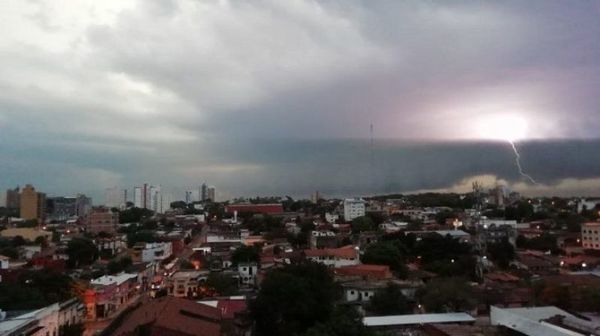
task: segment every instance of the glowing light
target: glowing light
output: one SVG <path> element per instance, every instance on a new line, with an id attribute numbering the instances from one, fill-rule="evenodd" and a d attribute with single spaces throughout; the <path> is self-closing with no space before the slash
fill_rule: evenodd
<path id="1" fill-rule="evenodd" d="M 508 114 L 506 115 L 494 115 L 482 117 L 477 124 L 477 131 L 479 136 L 484 139 L 513 142 L 525 139 L 527 135 L 528 126 L 527 122 L 524 118 L 517 115 L 512 115 Z"/>

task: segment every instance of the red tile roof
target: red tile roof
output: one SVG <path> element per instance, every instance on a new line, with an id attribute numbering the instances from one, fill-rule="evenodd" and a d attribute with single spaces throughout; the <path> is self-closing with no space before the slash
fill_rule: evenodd
<path id="1" fill-rule="evenodd" d="M 392 274 L 388 265 L 378 265 L 362 264 L 360 265 L 347 266 L 336 268 L 334 271 L 336 275 L 345 276 L 357 276 L 366 277 L 372 279 L 379 279 L 383 280 L 392 278 Z"/>
<path id="2" fill-rule="evenodd" d="M 235 313 L 243 312 L 247 309 L 247 305 L 245 300 L 225 299 L 227 300 L 218 300 L 217 308 L 221 311 L 223 318 L 228 319 L 232 319 L 235 317 Z"/>
<path id="3" fill-rule="evenodd" d="M 319 257 L 324 256 L 322 257 L 329 256 L 336 257 L 346 259 L 358 258 L 358 251 L 352 246 L 343 246 L 345 247 L 337 248 L 313 249 L 304 250 L 304 254 L 308 257 Z"/>
<path id="4" fill-rule="evenodd" d="M 167 296 L 156 299 L 147 301 L 143 303 L 127 315 L 118 327 L 111 335 L 118 336 L 124 336 L 137 335 L 138 328 L 143 325 L 148 325 L 152 335 L 162 335 L 185 336 L 190 335 L 213 336 L 219 336 L 221 333 L 221 311 L 217 308 L 212 307 L 185 299 Z"/>
<path id="5" fill-rule="evenodd" d="M 507 282 L 516 282 L 520 280 L 520 278 L 505 272 L 493 272 L 485 275 L 485 278 L 492 281 Z"/>

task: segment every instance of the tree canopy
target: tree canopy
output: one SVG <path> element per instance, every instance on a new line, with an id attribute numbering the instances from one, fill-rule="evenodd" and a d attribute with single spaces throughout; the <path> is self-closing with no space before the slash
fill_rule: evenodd
<path id="1" fill-rule="evenodd" d="M 407 270 L 402 252 L 399 247 L 400 244 L 390 241 L 382 241 L 369 245 L 366 249 L 364 253 L 361 257 L 361 261 L 366 264 L 387 265 L 401 277 L 406 277 Z"/>
<path id="2" fill-rule="evenodd" d="M 501 242 L 495 243 L 491 243 L 487 245 L 487 249 L 490 259 L 496 263 L 499 267 L 504 269 L 508 268 L 509 264 L 515 257 L 515 250 L 512 244 L 505 238 Z"/>
<path id="3" fill-rule="evenodd" d="M 72 267 L 78 267 L 91 264 L 98 259 L 99 252 L 96 246 L 91 239 L 84 238 L 74 238 L 68 243 L 66 251 L 69 257 L 68 264 Z"/>
<path id="4" fill-rule="evenodd" d="M 233 265 L 237 265 L 240 263 L 259 262 L 260 258 L 260 247 L 256 246 L 257 245 L 251 246 L 242 245 L 235 250 L 232 255 L 231 260 Z"/>
<path id="5" fill-rule="evenodd" d="M 275 335 L 288 336 L 301 334 L 318 323 L 323 323 L 329 319 L 333 312 L 333 304 L 338 294 L 333 277 L 325 265 L 314 263 L 304 263 L 295 265 L 288 265 L 283 268 L 270 271 L 266 276 L 256 299 L 250 303 L 250 311 L 256 322 L 256 332 L 261 335 Z"/>
<path id="6" fill-rule="evenodd" d="M 19 276 L 16 283 L 0 282 L 0 307 L 5 310 L 14 310 L 35 309 L 43 307 L 53 303 L 66 300 L 72 297 L 71 285 L 72 281 L 70 277 L 64 274 L 49 270 L 42 270 L 38 271 L 26 271 Z"/>
<path id="7" fill-rule="evenodd" d="M 142 208 L 133 207 L 119 212 L 119 223 L 137 223 L 141 222 L 145 218 L 149 218 L 155 213 L 151 210 Z"/>
<path id="8" fill-rule="evenodd" d="M 423 288 L 418 291 L 417 295 L 426 312 L 455 312 L 468 311 L 474 308 L 476 304 L 473 290 L 466 279 L 461 277 L 452 277 L 448 278 L 439 278 L 433 279 Z"/>
<path id="9" fill-rule="evenodd" d="M 393 315 L 408 314 L 412 312 L 412 308 L 407 299 L 403 294 L 400 287 L 396 284 L 390 283 L 387 287 L 380 291 L 375 293 L 373 297 L 372 296 L 366 309 L 370 314 L 382 316 L 383 315 Z"/>
<path id="10" fill-rule="evenodd" d="M 371 231 L 376 230 L 376 226 L 374 221 L 368 216 L 362 216 L 356 218 L 352 220 L 351 224 L 352 232 L 354 233 L 358 233 L 366 231 Z"/>

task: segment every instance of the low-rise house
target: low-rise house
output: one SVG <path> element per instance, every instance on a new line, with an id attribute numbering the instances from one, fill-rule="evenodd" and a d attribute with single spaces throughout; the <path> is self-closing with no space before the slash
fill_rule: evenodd
<path id="1" fill-rule="evenodd" d="M 20 260 L 30 260 L 41 253 L 43 248 L 39 245 L 23 245 L 25 246 L 20 246 L 17 248 Z"/>
<path id="2" fill-rule="evenodd" d="M 558 259 L 556 257 L 537 251 L 531 251 L 527 250 L 517 252 L 517 260 L 513 261 L 511 264 L 517 267 L 517 268 L 526 270 L 535 275 L 545 275 L 554 274 L 558 273 L 559 263 Z"/>
<path id="3" fill-rule="evenodd" d="M 168 258 L 172 255 L 172 246 L 171 242 L 149 243 L 139 242 L 141 243 L 136 243 L 130 252 L 131 257 L 133 262 L 159 262 L 164 260 Z"/>
<path id="4" fill-rule="evenodd" d="M 517 222 L 513 220 L 490 219 L 485 218 L 480 220 L 478 227 L 479 233 L 480 244 L 500 243 L 505 239 L 514 246 L 516 246 L 517 228 Z"/>
<path id="5" fill-rule="evenodd" d="M 0 336 L 20 336 L 22 335 L 35 336 L 59 335 L 61 327 L 81 323 L 83 320 L 85 309 L 77 297 L 64 302 L 58 303 L 23 314 L 18 314 L 9 318 L 7 312 L 0 311 Z"/>
<path id="6" fill-rule="evenodd" d="M 388 283 L 387 281 L 356 281 L 352 282 L 343 283 L 342 286 L 344 293 L 344 301 L 350 303 L 361 303 L 361 304 L 369 302 L 376 292 L 381 290 L 387 287 Z"/>
<path id="7" fill-rule="evenodd" d="M 196 297 L 200 295 L 201 291 L 201 285 L 206 282 L 207 279 L 210 272 L 205 270 L 198 271 L 178 271 L 166 279 L 167 293 L 172 296 L 177 297 Z"/>
<path id="8" fill-rule="evenodd" d="M 255 263 L 241 263 L 237 265 L 237 269 L 239 274 L 240 285 L 252 286 L 256 285 L 256 278 L 258 271 L 258 265 Z"/>
<path id="9" fill-rule="evenodd" d="M 79 299 L 80 298 L 72 298 L 72 299 L 59 303 L 58 323 L 59 327 L 66 326 L 83 323 L 85 318 L 85 307 Z"/>
<path id="10" fill-rule="evenodd" d="M 324 264 L 328 266 L 337 267 L 356 265 L 360 263 L 359 256 L 359 250 L 354 246 L 349 245 L 340 248 L 326 249 L 310 249 L 304 250 L 305 259 Z"/>
<path id="11" fill-rule="evenodd" d="M 6 256 L 2 255 L 0 255 L 0 270 L 10 269 L 9 268 L 9 264 L 10 258 Z"/>
<path id="12" fill-rule="evenodd" d="M 121 273 L 116 275 L 106 275 L 91 281 L 90 286 L 83 294 L 83 300 L 87 310 L 86 319 L 91 321 L 108 317 L 136 295 L 138 287 L 138 274 Z"/>
<path id="13" fill-rule="evenodd" d="M 58 335 L 59 326 L 58 322 L 59 310 L 60 308 L 58 303 L 23 314 L 8 318 L 5 312 L 0 311 L 0 336 L 18 336 L 22 335 L 37 336 Z"/>
<path id="14" fill-rule="evenodd" d="M 589 255 L 574 255 L 576 256 L 564 257 L 560 258 L 560 267 L 568 269 L 573 271 L 580 270 L 588 270 L 593 269 L 600 265 L 600 257 L 597 257 Z"/>
<path id="15" fill-rule="evenodd" d="M 309 242 L 311 248 L 333 248 L 337 247 L 337 239 L 336 235 L 333 231 L 327 230 L 315 230 L 310 232 L 310 238 Z"/>
<path id="16" fill-rule="evenodd" d="M 113 237 L 97 238 L 93 241 L 97 247 L 99 251 L 101 256 L 113 256 L 121 253 L 127 249 L 126 237 L 122 236 L 115 236 Z"/>
<path id="17" fill-rule="evenodd" d="M 386 233 L 391 233 L 398 232 L 407 228 L 408 224 L 407 222 L 391 221 L 393 222 L 386 222 L 379 225 L 379 229 Z"/>
<path id="18" fill-rule="evenodd" d="M 377 242 L 379 238 L 379 234 L 377 232 L 371 231 L 364 231 L 359 234 L 359 243 L 358 243 L 361 250 L 365 250 L 369 245 Z"/>

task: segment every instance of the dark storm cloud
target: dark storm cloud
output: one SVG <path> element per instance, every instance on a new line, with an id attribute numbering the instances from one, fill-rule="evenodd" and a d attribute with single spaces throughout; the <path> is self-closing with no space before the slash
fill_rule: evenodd
<path id="1" fill-rule="evenodd" d="M 304 194 L 317 190 L 334 195 L 464 187 L 473 175 L 499 181 L 532 193 L 591 193 L 599 176 L 599 159 L 592 149 L 599 135 L 600 36 L 600 5 L 594 2 L 530 1 L 477 2 L 417 1 L 156 1 L 119 0 L 61 6 L 51 1 L 0 4 L 0 111 L 1 187 L 32 182 L 57 193 L 84 191 L 99 195 L 104 187 L 151 182 L 181 189 L 207 179 L 229 195 L 283 193 Z M 510 148 L 502 143 L 481 142 L 480 126 L 494 116 L 507 113 L 521 117 L 528 125 L 526 138 L 538 140 L 521 144 L 525 168 L 544 185 L 535 187 L 519 182 Z M 372 165 L 368 140 L 370 123 L 375 125 L 376 146 Z M 590 141 L 553 141 L 557 139 L 591 139 Z"/>

